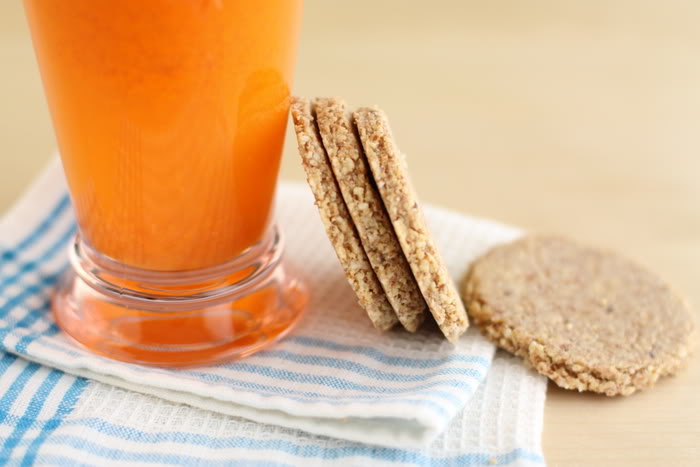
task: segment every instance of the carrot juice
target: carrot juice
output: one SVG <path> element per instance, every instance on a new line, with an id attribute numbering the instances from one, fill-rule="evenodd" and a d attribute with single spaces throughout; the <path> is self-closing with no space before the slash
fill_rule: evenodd
<path id="1" fill-rule="evenodd" d="M 144 269 L 165 271 L 199 269 L 227 262 L 260 239 L 268 225 L 285 129 L 302 0 L 24 0 L 25 7 L 81 235 L 94 249 L 124 264 Z"/>
<path id="2" fill-rule="evenodd" d="M 60 329 L 89 350 L 120 360 L 157 365 L 205 364 L 242 357 L 260 349 L 287 333 L 305 309 L 308 295 L 302 282 L 290 275 L 282 261 L 282 245 L 270 219 L 286 125 L 302 0 L 23 0 L 80 233 L 71 247 L 71 265 L 58 284 L 51 307 Z"/>

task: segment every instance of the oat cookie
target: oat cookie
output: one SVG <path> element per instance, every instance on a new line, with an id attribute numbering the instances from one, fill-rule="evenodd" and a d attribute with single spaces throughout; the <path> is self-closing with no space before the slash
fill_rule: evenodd
<path id="1" fill-rule="evenodd" d="M 442 332 L 450 342 L 455 343 L 468 327 L 468 320 L 463 304 L 429 232 L 408 175 L 404 159 L 396 147 L 385 115 L 381 110 L 374 108 L 360 108 L 353 114 L 360 136 L 361 142 L 378 189 L 401 246 L 430 310 Z"/>
<path id="2" fill-rule="evenodd" d="M 408 330 L 415 332 L 424 320 L 426 304 L 401 248 L 383 204 L 371 177 L 368 165 L 350 117 L 346 112 L 345 102 L 338 98 L 321 98 L 315 100 L 313 107 L 324 146 L 345 202 L 353 220 L 368 258 L 401 324 Z"/>
<path id="3" fill-rule="evenodd" d="M 309 100 L 300 98 L 292 98 L 291 112 L 303 165 L 326 231 L 351 286 L 358 298 L 359 304 L 367 313 L 375 327 L 381 330 L 387 330 L 397 323 L 397 317 L 388 301 L 362 246 L 361 242 L 334 178 L 330 164 L 320 139 Z"/>
<path id="4" fill-rule="evenodd" d="M 462 292 L 471 317 L 486 336 L 499 346 L 523 358 L 533 367 L 563 388 L 600 392 L 610 396 L 631 394 L 637 390 L 652 386 L 660 376 L 673 374 L 682 367 L 696 339 L 694 319 L 686 303 L 673 292 L 668 285 L 646 269 L 610 251 L 583 246 L 564 238 L 554 236 L 532 235 L 492 249 L 473 264 L 462 285 Z"/>

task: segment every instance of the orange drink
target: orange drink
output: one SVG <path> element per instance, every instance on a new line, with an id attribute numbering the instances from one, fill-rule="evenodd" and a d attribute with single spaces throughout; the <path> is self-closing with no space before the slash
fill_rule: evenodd
<path id="1" fill-rule="evenodd" d="M 253 335 L 267 325 L 266 340 L 288 330 L 301 308 L 298 284 L 283 270 L 270 217 L 286 124 L 302 0 L 23 0 L 80 232 L 72 251 L 73 271 L 62 281 L 53 308 L 60 326 L 80 343 L 115 358 L 158 364 L 200 363 L 247 354 L 266 343 Z M 204 350 L 210 342 L 229 342 L 227 349 L 210 354 L 179 352 L 190 344 Z M 270 303 L 270 288 L 279 288 L 294 304 Z M 262 257 L 278 257 L 264 278 L 257 272 Z M 258 285 L 237 295 L 231 292 L 242 280 Z M 165 354 L 149 355 L 144 348 L 168 347 Z M 115 288 L 132 301 L 109 293 Z M 223 335 L 210 335 L 214 324 Z"/>
<path id="2" fill-rule="evenodd" d="M 94 249 L 130 266 L 160 270 L 194 269 L 220 264 L 231 259 L 260 239 L 267 226 L 286 124 L 300 1 L 174 0 L 25 0 L 42 75 L 82 236 Z"/>

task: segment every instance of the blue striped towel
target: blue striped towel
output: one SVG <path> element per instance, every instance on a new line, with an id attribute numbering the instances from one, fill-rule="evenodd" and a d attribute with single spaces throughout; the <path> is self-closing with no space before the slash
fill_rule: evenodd
<path id="1" fill-rule="evenodd" d="M 128 462 L 141 464 L 322 465 L 331 460 L 349 465 L 494 465 L 543 463 L 540 445 L 545 381 L 504 355 L 494 356 L 494 347 L 472 330 L 454 348 L 430 332 L 381 334 L 374 330 L 358 308 L 325 236 L 308 190 L 303 185 L 281 184 L 278 195 L 278 220 L 286 237 L 288 258 L 302 265 L 313 290 L 311 309 L 292 335 L 274 347 L 235 363 L 195 369 L 167 370 L 124 364 L 89 354 L 68 342 L 53 323 L 47 310 L 52 286 L 66 266 L 67 243 L 76 230 L 59 163 L 55 161 L 0 223 L 0 465 L 65 464 L 107 465 Z M 426 214 L 454 277 L 462 274 L 469 259 L 496 243 L 511 239 L 519 232 L 487 221 L 471 219 L 436 208 L 428 208 Z"/>

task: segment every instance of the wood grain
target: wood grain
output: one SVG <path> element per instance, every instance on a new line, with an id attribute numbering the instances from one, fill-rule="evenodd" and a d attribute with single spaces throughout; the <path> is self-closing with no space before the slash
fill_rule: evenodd
<path id="1" fill-rule="evenodd" d="M 427 10 L 423 2 L 383 1 L 334 2 L 307 0 L 295 91 L 304 95 L 342 95 L 353 105 L 380 104 L 390 117 L 397 140 L 407 154 L 418 192 L 427 201 L 536 230 L 561 232 L 591 243 L 613 247 L 651 267 L 682 290 L 698 308 L 700 304 L 700 156 L 700 61 L 697 56 L 700 44 L 700 2 L 692 0 L 641 2 L 634 0 L 499 0 L 434 0 Z M 550 388 L 545 415 L 544 450 L 550 466 L 623 465 L 696 465 L 700 455 L 700 358 L 694 358 L 688 370 L 648 391 L 628 398 L 609 399 Z M 0 97 L 0 209 L 6 208 L 42 165 L 54 144 L 26 29 L 18 0 L 0 4 Z M 293 140 L 289 134 L 282 176 L 301 180 L 303 176 Z"/>

